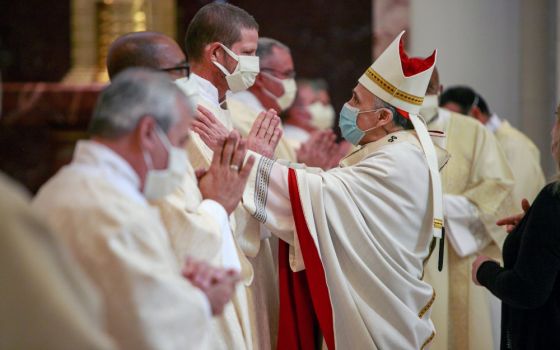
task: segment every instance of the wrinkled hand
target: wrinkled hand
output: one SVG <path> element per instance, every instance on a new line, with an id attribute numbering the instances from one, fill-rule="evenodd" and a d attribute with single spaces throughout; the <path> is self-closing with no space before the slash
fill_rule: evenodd
<path id="1" fill-rule="evenodd" d="M 501 219 L 496 222 L 496 225 L 501 226 L 506 226 L 506 231 L 510 234 L 513 230 L 522 219 L 529 209 L 530 208 L 530 204 L 527 199 L 523 199 L 521 203 L 521 208 L 522 206 L 523 213 L 522 213 L 504 218 Z"/>
<path id="2" fill-rule="evenodd" d="M 282 135 L 282 131 L 279 126 L 281 122 L 274 109 L 268 109 L 270 110 L 261 112 L 253 124 L 247 139 L 247 148 L 268 158 L 273 158 L 275 150 Z"/>
<path id="3" fill-rule="evenodd" d="M 479 269 L 481 264 L 487 261 L 496 261 L 486 256 L 479 255 L 473 262 L 472 265 L 472 270 L 471 272 L 472 276 L 472 280 L 476 285 L 480 285 L 480 283 L 477 278 L 477 274 L 478 270 Z"/>
<path id="4" fill-rule="evenodd" d="M 222 313 L 225 306 L 231 299 L 235 291 L 235 287 L 240 278 L 239 274 L 236 270 L 213 267 L 206 263 L 201 261 L 197 261 L 188 257 L 182 271 L 183 276 L 189 280 L 193 285 L 201 290 L 207 297 L 211 306 L 213 315 L 218 315 Z"/>
<path id="5" fill-rule="evenodd" d="M 337 153 L 336 153 L 334 158 L 333 159 L 332 167 L 338 166 L 341 160 L 345 158 L 350 152 L 352 148 L 352 144 L 345 140 L 343 140 L 338 144 Z"/>
<path id="6" fill-rule="evenodd" d="M 312 133 L 311 136 L 307 142 L 303 143 L 297 152 L 297 161 L 313 167 L 319 167 L 325 170 L 330 169 L 338 165 L 339 161 L 345 156 L 349 149 L 347 141 L 339 144 L 336 143 L 336 136 L 332 130 L 327 130 L 325 131 L 317 131 Z"/>
<path id="7" fill-rule="evenodd" d="M 223 124 L 215 117 L 213 113 L 204 107 L 199 105 L 197 109 L 197 118 L 193 121 L 192 126 L 193 131 L 199 135 L 203 141 L 212 151 L 217 152 L 220 148 L 220 140 L 224 140 L 229 134 L 229 132 Z"/>
<path id="8" fill-rule="evenodd" d="M 308 140 L 304 143 L 301 146 L 297 151 L 297 161 L 311 167 L 318 167 L 327 170 L 332 162 L 332 156 L 334 155 L 337 146 L 336 142 L 336 136 L 330 129 L 325 131 L 319 131 L 313 132 Z"/>
<path id="9" fill-rule="evenodd" d="M 228 214 L 231 214 L 238 204 L 241 199 L 247 180 L 255 160 L 252 156 L 243 164 L 247 148 L 246 142 L 240 139 L 240 134 L 236 131 L 232 131 L 226 140 L 221 140 L 219 149 L 214 152 L 211 164 L 207 171 L 198 170 L 196 173 L 199 180 L 199 188 L 204 199 L 211 199 L 219 203 L 224 207 Z"/>

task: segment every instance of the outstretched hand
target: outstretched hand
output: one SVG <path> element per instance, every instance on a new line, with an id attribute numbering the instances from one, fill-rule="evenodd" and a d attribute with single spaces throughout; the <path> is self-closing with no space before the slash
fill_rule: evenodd
<path id="1" fill-rule="evenodd" d="M 309 140 L 302 144 L 300 148 L 297 151 L 297 161 L 312 167 L 319 167 L 325 170 L 335 167 L 348 151 L 348 142 L 336 143 L 336 136 L 332 130 L 331 130 L 313 132 Z"/>
<path id="2" fill-rule="evenodd" d="M 199 180 L 199 188 L 204 199 L 211 199 L 221 204 L 230 215 L 240 202 L 249 175 L 254 163 L 255 159 L 252 155 L 243 165 L 247 149 L 246 141 L 241 139 L 239 133 L 234 130 L 228 136 L 226 140 L 221 139 L 218 143 L 219 147 L 213 154 L 211 165 L 206 171 L 198 170 L 196 174 Z"/>
<path id="3" fill-rule="evenodd" d="M 268 158 L 273 158 L 275 150 L 283 133 L 280 127 L 281 122 L 274 109 L 270 109 L 267 111 L 262 111 L 254 122 L 247 138 L 247 148 Z"/>
<path id="4" fill-rule="evenodd" d="M 306 142 L 301 144 L 301 146 L 297 151 L 297 161 L 311 167 L 318 167 L 327 170 L 332 162 L 331 159 L 335 152 L 336 146 L 336 135 L 330 130 L 325 131 L 317 131 L 312 133 L 310 137 Z"/>
<path id="5" fill-rule="evenodd" d="M 217 152 L 221 148 L 220 142 L 227 138 L 230 132 L 226 128 L 214 115 L 211 111 L 200 105 L 197 108 L 197 118 L 193 121 L 192 126 L 193 131 L 199 135 L 203 141 L 213 152 Z"/>
<path id="6" fill-rule="evenodd" d="M 519 214 L 507 217 L 501 219 L 496 222 L 496 225 L 501 226 L 505 226 L 508 233 L 511 233 L 513 230 L 523 218 L 529 209 L 530 208 L 530 204 L 528 200 L 527 199 L 523 199 L 521 203 L 521 205 L 523 212 Z"/>

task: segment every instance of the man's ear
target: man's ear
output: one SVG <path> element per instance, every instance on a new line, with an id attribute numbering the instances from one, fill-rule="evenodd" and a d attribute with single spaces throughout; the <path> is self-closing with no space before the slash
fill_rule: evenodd
<path id="1" fill-rule="evenodd" d="M 155 121 L 153 117 L 149 116 L 145 116 L 139 121 L 135 130 L 135 137 L 139 146 L 144 150 L 153 150 L 156 146 L 158 137 L 156 131 L 157 126 Z"/>
<path id="2" fill-rule="evenodd" d="M 473 117 L 483 124 L 486 124 L 487 120 L 487 119 L 481 111 L 479 107 L 477 106 L 475 106 L 471 108 L 470 113 Z"/>
<path id="3" fill-rule="evenodd" d="M 204 55 L 207 61 L 222 61 L 223 63 L 223 50 L 221 50 L 221 47 L 219 42 L 214 42 L 206 45 L 204 49 Z"/>
<path id="4" fill-rule="evenodd" d="M 386 108 L 381 108 L 380 111 L 378 121 L 378 126 L 383 126 L 387 125 L 392 122 L 394 118 L 393 113 L 390 109 Z"/>

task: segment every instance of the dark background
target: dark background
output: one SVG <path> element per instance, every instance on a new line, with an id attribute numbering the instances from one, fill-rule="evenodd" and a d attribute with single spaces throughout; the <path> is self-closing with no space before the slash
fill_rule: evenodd
<path id="1" fill-rule="evenodd" d="M 71 67 L 70 0 L 34 0 L 14 1 L 0 0 L 0 65 L 3 83 L 3 111 L 0 121 L 0 170 L 24 184 L 31 192 L 35 191 L 64 164 L 70 161 L 75 143 L 80 139 L 87 137 L 86 131 L 94 104 L 102 85 L 96 84 L 76 85 L 58 84 Z M 244 8 L 255 17 L 260 26 L 260 35 L 275 38 L 291 47 L 298 76 L 306 78 L 323 78 L 328 81 L 334 107 L 337 111 L 349 97 L 359 77 L 371 63 L 372 39 L 371 0 L 353 0 L 337 1 L 315 0 L 295 1 L 232 0 L 231 3 Z M 177 42 L 182 46 L 187 25 L 199 8 L 212 1 L 206 0 L 176 0 L 177 10 Z"/>
<path id="2" fill-rule="evenodd" d="M 351 90 L 356 84 L 358 78 L 371 63 L 371 53 L 372 41 L 371 25 L 372 4 L 371 0 L 347 0 L 343 1 L 311 0 L 299 1 L 295 0 L 275 1 L 251 0 L 234 0 L 229 3 L 242 7 L 254 16 L 259 24 L 261 36 L 268 36 L 279 40 L 291 47 L 298 76 L 309 78 L 325 78 L 329 83 L 335 109 L 339 109 L 345 100 L 349 98 Z M 0 65 L 3 82 L 20 82 L 39 81 L 56 82 L 61 80 L 70 68 L 70 0 L 26 0 L 24 1 L 2 1 L 0 5 Z M 211 1 L 205 0 L 177 0 L 177 40 L 182 47 L 187 25 L 198 9 Z"/>

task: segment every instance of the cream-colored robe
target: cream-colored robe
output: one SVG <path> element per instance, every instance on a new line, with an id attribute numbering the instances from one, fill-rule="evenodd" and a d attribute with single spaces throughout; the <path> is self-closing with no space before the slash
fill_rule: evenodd
<path id="1" fill-rule="evenodd" d="M 105 307 L 107 330 L 121 349 L 169 349 L 206 348 L 210 329 L 211 312 L 208 300 L 201 291 L 190 284 L 182 275 L 157 209 L 149 205 L 139 191 L 140 181 L 135 172 L 125 160 L 108 148 L 93 141 L 80 141 L 77 146 L 72 163 L 62 169 L 42 187 L 33 202 L 33 206 L 52 226 L 58 235 L 70 249 L 80 265 L 101 293 Z"/>
<path id="2" fill-rule="evenodd" d="M 518 211 L 520 210 L 520 202 L 524 197 L 531 203 L 536 196 L 545 185 L 545 178 L 540 163 L 540 152 L 531 140 L 522 133 L 510 125 L 507 121 L 503 120 L 494 133 L 507 158 L 508 162 L 512 171 L 515 183 L 512 195 L 516 204 Z"/>
<path id="3" fill-rule="evenodd" d="M 334 342 L 339 349 L 426 349 L 434 335 L 434 328 L 430 318 L 430 307 L 435 297 L 432 287 L 422 281 L 423 261 L 428 258 L 432 232 L 433 217 L 428 166 L 422 148 L 413 133 L 402 131 L 390 135 L 373 143 L 368 144 L 342 161 L 342 167 L 323 172 L 316 169 L 296 169 L 298 197 L 288 186 L 289 168 L 260 156 L 243 197 L 244 205 L 275 234 L 291 245 L 290 263 L 294 272 L 309 267 L 308 255 L 317 252 L 326 279 L 334 326 Z M 293 206 L 295 202 L 301 203 L 308 234 L 295 229 Z M 319 297 L 314 292 L 315 284 L 309 279 L 323 272 L 314 268 L 306 272 L 314 300 Z M 311 245 L 305 245 L 304 238 L 310 236 Z M 323 303 L 321 309 L 329 307 Z"/>
<path id="4" fill-rule="evenodd" d="M 67 250 L 56 238 L 50 228 L 31 210 L 28 197 L 16 184 L 0 173 L 0 221 L 2 225 L 0 240 L 0 348 L 5 350 L 34 349 L 54 350 L 93 349 L 106 350 L 116 348 L 104 330 L 102 307 L 97 291 L 79 268 Z"/>
<path id="5" fill-rule="evenodd" d="M 244 345 L 239 342 L 231 347 L 237 349 L 269 349 L 275 347 L 276 341 L 276 334 L 275 330 L 277 303 L 277 291 L 273 288 L 276 274 L 273 262 L 273 252 L 270 243 L 261 232 L 260 223 L 252 218 L 241 205 L 234 211 L 231 222 L 239 254 L 241 264 L 243 280 L 246 288 L 238 287 L 238 292 L 233 300 L 244 339 Z M 194 78 L 198 88 L 197 104 L 204 106 L 229 130 L 233 130 L 233 123 L 229 111 L 219 106 L 217 89 L 208 81 L 192 73 L 190 79 Z M 192 132 L 192 138 L 187 147 L 187 151 L 194 168 L 208 168 L 212 158 L 213 152 L 202 140 L 198 134 Z"/>
<path id="6" fill-rule="evenodd" d="M 223 232 L 216 211 L 205 210 L 204 204 L 209 204 L 202 198 L 193 169 L 189 166 L 183 185 L 171 195 L 154 203 L 160 211 L 162 220 L 170 237 L 171 245 L 174 251 L 178 263 L 183 264 L 187 256 L 209 262 L 216 266 L 235 268 L 239 262 L 232 235 L 231 229 L 227 226 L 227 232 Z M 221 315 L 213 317 L 211 335 L 208 342 L 208 349 L 218 349 L 243 348 L 245 344 L 242 327 L 234 303 L 227 303 Z M 227 214 L 224 209 L 220 208 L 224 213 L 226 225 L 229 225 Z M 244 286 L 238 286 L 239 293 L 244 294 Z M 237 263 L 231 263 L 231 260 L 237 260 Z"/>
<path id="7" fill-rule="evenodd" d="M 462 196 L 476 208 L 472 212 L 468 205 L 465 209 L 465 218 L 471 216 L 471 222 L 481 222 L 470 227 L 478 232 L 483 231 L 489 238 L 481 252 L 496 259 L 501 259 L 501 249 L 506 232 L 494 224 L 500 216 L 511 213 L 512 200 L 510 194 L 513 184 L 513 179 L 504 155 L 492 134 L 476 121 L 465 116 L 440 109 L 438 117 L 430 120 L 431 116 L 425 116 L 429 121 L 428 129 L 443 131 L 447 136 L 445 148 L 452 155 L 442 174 L 443 190 L 445 195 Z M 432 318 L 437 332 L 432 349 L 493 349 L 492 325 L 487 292 L 483 289 L 473 284 L 471 278 L 471 265 L 474 255 L 460 257 L 446 240 L 446 252 L 443 272 L 438 272 L 435 258 L 429 261 L 426 268 L 425 281 L 433 286 L 438 296 L 434 304 Z M 448 231 L 453 227 L 446 216 Z"/>

